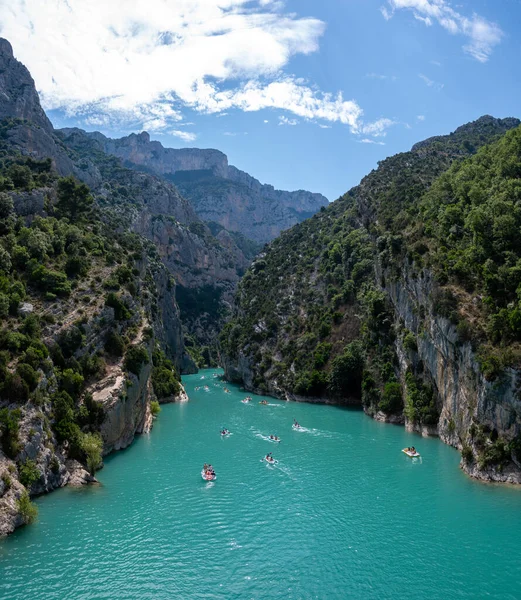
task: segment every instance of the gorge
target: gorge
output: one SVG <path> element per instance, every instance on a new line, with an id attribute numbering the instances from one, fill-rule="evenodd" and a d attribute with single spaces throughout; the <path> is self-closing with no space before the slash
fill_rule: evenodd
<path id="1" fill-rule="evenodd" d="M 76 128 L 55 130 L 42 109 L 29 71 L 15 59 L 9 42 L 0 39 L 0 444 L 0 536 L 34 519 L 32 498 L 60 487 L 92 482 L 106 455 L 129 446 L 136 434 L 149 432 L 160 404 L 187 400 L 180 375 L 194 375 L 199 367 L 222 364 L 226 377 L 248 390 L 282 399 L 360 407 L 378 421 L 404 424 L 408 431 L 436 437 L 461 451 L 463 469 L 477 479 L 521 484 L 521 402 L 519 394 L 521 323 L 520 226 L 521 131 L 518 119 L 485 116 L 445 136 L 428 139 L 407 152 L 386 159 L 356 187 L 331 204 L 320 193 L 278 191 L 228 164 L 227 156 L 216 150 L 166 148 L 143 133 L 115 140 Z"/>

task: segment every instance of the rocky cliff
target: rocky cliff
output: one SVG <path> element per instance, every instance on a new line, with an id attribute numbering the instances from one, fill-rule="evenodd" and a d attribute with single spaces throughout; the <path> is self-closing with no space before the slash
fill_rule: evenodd
<path id="1" fill-rule="evenodd" d="M 410 152 L 387 159 L 358 186 L 316 216 L 286 232 L 255 260 L 239 286 L 234 317 L 222 333 L 222 358 L 227 376 L 251 389 L 288 399 L 360 404 L 369 415 L 382 421 L 400 422 L 423 435 L 436 435 L 462 451 L 462 468 L 477 478 L 521 483 L 521 433 L 519 384 L 521 369 L 517 323 L 517 261 L 521 253 L 515 233 L 519 221 L 515 190 L 518 184 L 521 133 L 518 119 L 496 119 L 486 116 L 447 135 L 416 144 Z M 263 291 L 272 290 L 269 299 Z"/>
<path id="2" fill-rule="evenodd" d="M 229 164 L 226 155 L 217 150 L 192 148 L 184 149 L 164 148 L 160 142 L 150 140 L 148 133 L 132 134 L 122 139 L 110 139 L 97 132 L 87 134 L 99 144 L 103 151 L 121 159 L 129 166 L 140 167 L 173 181 L 184 196 L 188 199 L 201 219 L 218 223 L 230 231 L 242 233 L 246 237 L 260 243 L 270 241 L 282 231 L 310 216 L 328 203 L 326 198 L 320 194 L 300 190 L 292 192 L 277 190 L 270 185 L 260 183 L 257 179 Z"/>
<path id="3" fill-rule="evenodd" d="M 185 399 L 178 373 L 196 369 L 185 347 L 174 277 L 162 261 L 156 246 L 146 237 L 154 227 L 141 222 L 148 207 L 153 215 L 167 211 L 172 228 L 184 232 L 178 244 L 198 248 L 202 270 L 212 264 L 222 250 L 175 187 L 153 176 L 122 168 L 116 159 L 101 156 L 85 157 L 73 148 L 82 144 L 81 134 L 68 133 L 77 140 L 68 147 L 57 134 L 41 109 L 30 73 L 13 58 L 10 44 L 0 39 L 0 122 L 2 159 L 0 163 L 0 536 L 35 518 L 35 509 L 29 498 L 68 484 L 79 485 L 95 481 L 94 472 L 102 466 L 102 455 L 129 446 L 135 435 L 149 430 L 152 424 L 151 400 Z M 176 264 L 176 274 L 190 269 L 194 263 Z M 194 261 L 195 250 L 177 258 Z"/>

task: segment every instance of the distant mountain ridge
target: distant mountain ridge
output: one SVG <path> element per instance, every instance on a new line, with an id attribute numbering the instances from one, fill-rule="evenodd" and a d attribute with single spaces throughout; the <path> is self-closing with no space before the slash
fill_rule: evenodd
<path id="1" fill-rule="evenodd" d="M 268 184 L 263 184 L 247 173 L 229 164 L 227 156 L 219 150 L 211 149 L 187 148 L 180 149 L 166 148 L 158 141 L 151 141 L 148 133 L 133 134 L 119 139 L 111 139 L 98 132 L 85 134 L 100 143 L 100 149 L 121 159 L 129 166 L 140 167 L 174 182 L 183 194 L 192 204 L 199 217 L 206 221 L 214 221 L 231 231 L 242 233 L 247 238 L 263 243 L 274 239 L 280 232 L 309 217 L 328 204 L 328 200 L 321 194 L 303 190 L 291 191 L 278 190 Z"/>

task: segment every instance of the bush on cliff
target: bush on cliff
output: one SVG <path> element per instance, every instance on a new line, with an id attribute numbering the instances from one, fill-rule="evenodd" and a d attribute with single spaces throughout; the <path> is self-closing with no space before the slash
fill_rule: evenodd
<path id="1" fill-rule="evenodd" d="M 127 351 L 125 356 L 124 365 L 126 370 L 138 376 L 140 372 L 143 365 L 148 364 L 149 360 L 149 355 L 146 349 L 142 346 L 131 346 Z"/>
<path id="2" fill-rule="evenodd" d="M 36 505 L 31 502 L 29 495 L 25 490 L 17 501 L 17 507 L 22 518 L 25 524 L 30 524 L 37 520 L 38 513 L 38 509 Z"/>

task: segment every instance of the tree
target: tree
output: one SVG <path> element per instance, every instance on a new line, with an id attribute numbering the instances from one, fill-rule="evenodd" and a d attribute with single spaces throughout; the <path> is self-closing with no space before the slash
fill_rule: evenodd
<path id="1" fill-rule="evenodd" d="M 70 176 L 65 178 L 61 178 L 58 182 L 58 200 L 56 207 L 61 215 L 69 218 L 72 222 L 76 222 L 80 218 L 90 213 L 92 209 L 93 199 L 90 193 L 88 186 L 83 183 L 77 183 L 74 177 Z"/>

